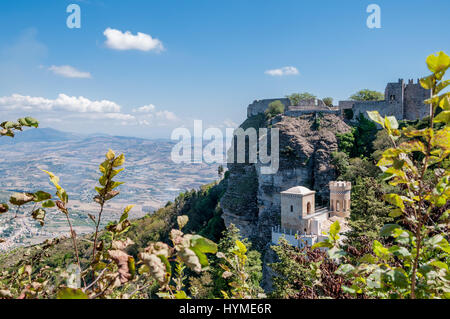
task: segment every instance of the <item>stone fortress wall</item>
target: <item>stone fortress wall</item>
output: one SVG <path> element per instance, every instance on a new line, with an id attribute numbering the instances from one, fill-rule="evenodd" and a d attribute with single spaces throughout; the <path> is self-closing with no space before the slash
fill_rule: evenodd
<path id="1" fill-rule="evenodd" d="M 338 106 L 332 107 L 327 107 L 321 99 L 310 99 L 302 101 L 297 105 L 291 105 L 289 98 L 270 99 L 256 100 L 247 107 L 247 118 L 265 112 L 271 102 L 279 100 L 285 105 L 285 115 L 294 117 L 314 113 L 329 113 L 343 116 L 345 110 L 353 110 L 353 116 L 351 120 L 355 120 L 359 114 L 367 115 L 367 111 L 377 110 L 381 116 L 394 116 L 399 120 L 416 120 L 430 115 L 430 106 L 423 103 L 423 101 L 431 97 L 431 91 L 422 88 L 418 79 L 416 84 L 410 79 L 406 85 L 403 79 L 399 79 L 398 82 L 387 83 L 385 91 L 385 99 L 381 101 L 350 101 L 352 100 L 339 101 Z"/>
<path id="2" fill-rule="evenodd" d="M 339 101 L 339 107 L 342 112 L 347 109 L 351 109 L 353 112 L 353 116 L 352 120 L 355 120 L 359 114 L 366 114 L 367 111 L 377 110 L 381 116 L 394 116 L 399 120 L 416 120 L 430 115 L 430 106 L 423 103 L 423 101 L 431 97 L 431 91 L 424 89 L 420 84 L 418 79 L 416 83 L 410 79 L 406 85 L 403 79 L 399 79 L 398 82 L 388 83 L 385 90 L 385 99 L 381 101 Z"/>
<path id="3" fill-rule="evenodd" d="M 247 107 L 247 118 L 259 114 L 264 113 L 267 109 L 270 103 L 275 102 L 273 101 L 279 100 L 284 104 L 286 109 L 290 104 L 291 104 L 289 99 L 287 98 L 276 98 L 272 99 L 268 99 L 256 100 L 251 104 Z"/>

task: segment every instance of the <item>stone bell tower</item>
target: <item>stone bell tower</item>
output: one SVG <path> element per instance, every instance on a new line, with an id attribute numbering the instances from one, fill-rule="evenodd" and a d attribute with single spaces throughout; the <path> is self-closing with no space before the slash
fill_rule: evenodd
<path id="1" fill-rule="evenodd" d="M 351 189 L 351 182 L 345 181 L 330 181 L 329 185 L 330 193 L 330 217 L 334 216 L 343 217 L 350 217 Z"/>

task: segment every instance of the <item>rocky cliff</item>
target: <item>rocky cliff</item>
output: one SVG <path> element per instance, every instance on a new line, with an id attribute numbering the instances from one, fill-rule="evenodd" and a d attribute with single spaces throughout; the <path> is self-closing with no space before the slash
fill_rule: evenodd
<path id="1" fill-rule="evenodd" d="M 331 163 L 331 153 L 337 150 L 337 144 L 336 133 L 348 132 L 350 128 L 342 119 L 333 114 L 320 114 L 316 113 L 294 117 L 280 115 L 270 121 L 266 121 L 262 113 L 248 118 L 241 126 L 244 130 L 250 127 L 258 128 L 263 127 L 270 127 L 279 128 L 280 136 L 280 164 L 277 173 L 269 175 L 260 174 L 260 163 L 228 164 L 229 174 L 229 184 L 220 204 L 223 210 L 223 218 L 227 226 L 232 222 L 240 229 L 243 236 L 248 237 L 256 248 L 265 254 L 269 246 L 271 238 L 271 227 L 280 224 L 280 192 L 297 185 L 305 186 L 316 191 L 316 205 L 328 205 L 329 192 L 328 183 L 336 178 L 336 173 Z M 270 252 L 266 258 L 272 259 Z"/>

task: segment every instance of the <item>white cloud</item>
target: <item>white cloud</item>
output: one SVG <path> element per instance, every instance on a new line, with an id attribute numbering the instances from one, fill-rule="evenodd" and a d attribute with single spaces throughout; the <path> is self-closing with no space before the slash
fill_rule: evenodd
<path id="1" fill-rule="evenodd" d="M 12 96 L 0 97 L 0 109 L 11 110 L 40 111 L 55 111 L 60 110 L 64 111 L 85 113 L 86 112 L 119 112 L 121 108 L 119 105 L 114 102 L 108 100 L 92 101 L 84 97 L 73 97 L 60 93 L 56 99 L 48 99 L 41 97 L 34 97 L 17 94 L 13 94 Z"/>
<path id="2" fill-rule="evenodd" d="M 144 33 L 138 32 L 137 35 L 133 35 L 129 30 L 124 33 L 122 31 L 110 28 L 107 28 L 103 33 L 107 38 L 105 42 L 106 46 L 112 49 L 119 50 L 130 50 L 151 51 L 161 52 L 164 48 L 162 42 L 158 39 L 154 38 L 150 35 Z"/>
<path id="3" fill-rule="evenodd" d="M 119 113 L 108 113 L 104 114 L 104 116 L 109 119 L 113 119 L 125 121 L 129 121 L 137 119 L 135 117 L 135 116 L 129 114 Z"/>
<path id="4" fill-rule="evenodd" d="M 273 76 L 277 76 L 294 75 L 298 75 L 299 73 L 298 69 L 296 67 L 290 66 L 286 66 L 284 67 L 265 71 L 265 75 L 266 74 Z"/>
<path id="5" fill-rule="evenodd" d="M 0 97 L 0 114 L 4 114 L 11 118 L 26 112 L 28 116 L 33 116 L 39 119 L 42 123 L 55 124 L 60 125 L 59 129 L 65 129 L 74 126 L 85 125 L 94 121 L 97 125 L 105 127 L 115 125 L 159 127 L 165 127 L 175 125 L 181 121 L 173 112 L 165 110 L 157 110 L 153 104 L 146 105 L 133 109 L 134 114 L 128 114 L 121 111 L 121 106 L 112 101 L 106 100 L 93 101 L 81 96 L 79 97 L 72 97 L 65 94 L 59 94 L 56 99 L 49 99 L 42 97 L 38 97 L 26 96 L 18 94 L 13 94 L 9 96 Z"/>
<path id="6" fill-rule="evenodd" d="M 162 111 L 160 111 L 156 112 L 156 116 L 157 118 L 169 121 L 177 121 L 178 119 L 176 115 L 172 112 L 164 110 Z"/>
<path id="7" fill-rule="evenodd" d="M 155 110 L 155 106 L 153 104 L 149 104 L 138 108 L 133 109 L 133 112 L 138 113 L 149 113 L 154 111 Z"/>
<path id="8" fill-rule="evenodd" d="M 48 68 L 48 69 L 54 73 L 54 74 L 62 76 L 68 78 L 91 78 L 91 73 L 87 72 L 80 71 L 73 67 L 68 65 L 56 66 L 54 65 Z"/>
<path id="9" fill-rule="evenodd" d="M 133 113 L 139 113 L 139 115 L 135 115 L 138 117 L 138 121 L 140 125 L 146 125 L 144 126 L 150 125 L 150 121 L 156 121 L 158 125 L 167 124 L 167 122 L 174 122 L 179 121 L 178 117 L 174 113 L 170 111 L 164 110 L 157 110 L 154 104 L 148 104 L 150 105 L 145 105 L 141 107 L 136 108 L 132 109 Z"/>

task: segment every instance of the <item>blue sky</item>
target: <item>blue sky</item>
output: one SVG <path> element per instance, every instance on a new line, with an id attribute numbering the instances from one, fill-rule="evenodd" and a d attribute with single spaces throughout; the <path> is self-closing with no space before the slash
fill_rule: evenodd
<path id="1" fill-rule="evenodd" d="M 169 137 L 172 128 L 182 126 L 191 127 L 194 119 L 203 119 L 206 126 L 224 127 L 241 123 L 245 117 L 247 105 L 256 99 L 282 97 L 290 93 L 308 91 L 320 97 L 331 96 L 337 101 L 346 98 L 359 89 L 368 88 L 383 91 L 386 82 L 419 77 L 427 74 L 424 60 L 428 54 L 443 50 L 449 53 L 450 0 L 420 1 L 416 0 L 378 1 L 299 1 L 201 0 L 181 1 L 96 0 L 74 1 L 57 0 L 37 1 L 0 1 L 0 120 L 31 114 L 40 119 L 42 125 L 73 132 L 102 133 L 148 137 Z M 139 32 L 151 37 L 150 48 L 119 50 L 108 42 L 104 33 L 108 28 L 119 31 L 122 36 L 129 30 L 134 37 Z M 73 2 L 81 7 L 81 29 L 68 29 L 66 7 Z M 368 29 L 366 7 L 373 2 L 381 7 L 381 29 Z M 265 71 L 288 67 L 296 67 L 298 74 L 272 76 Z"/>

